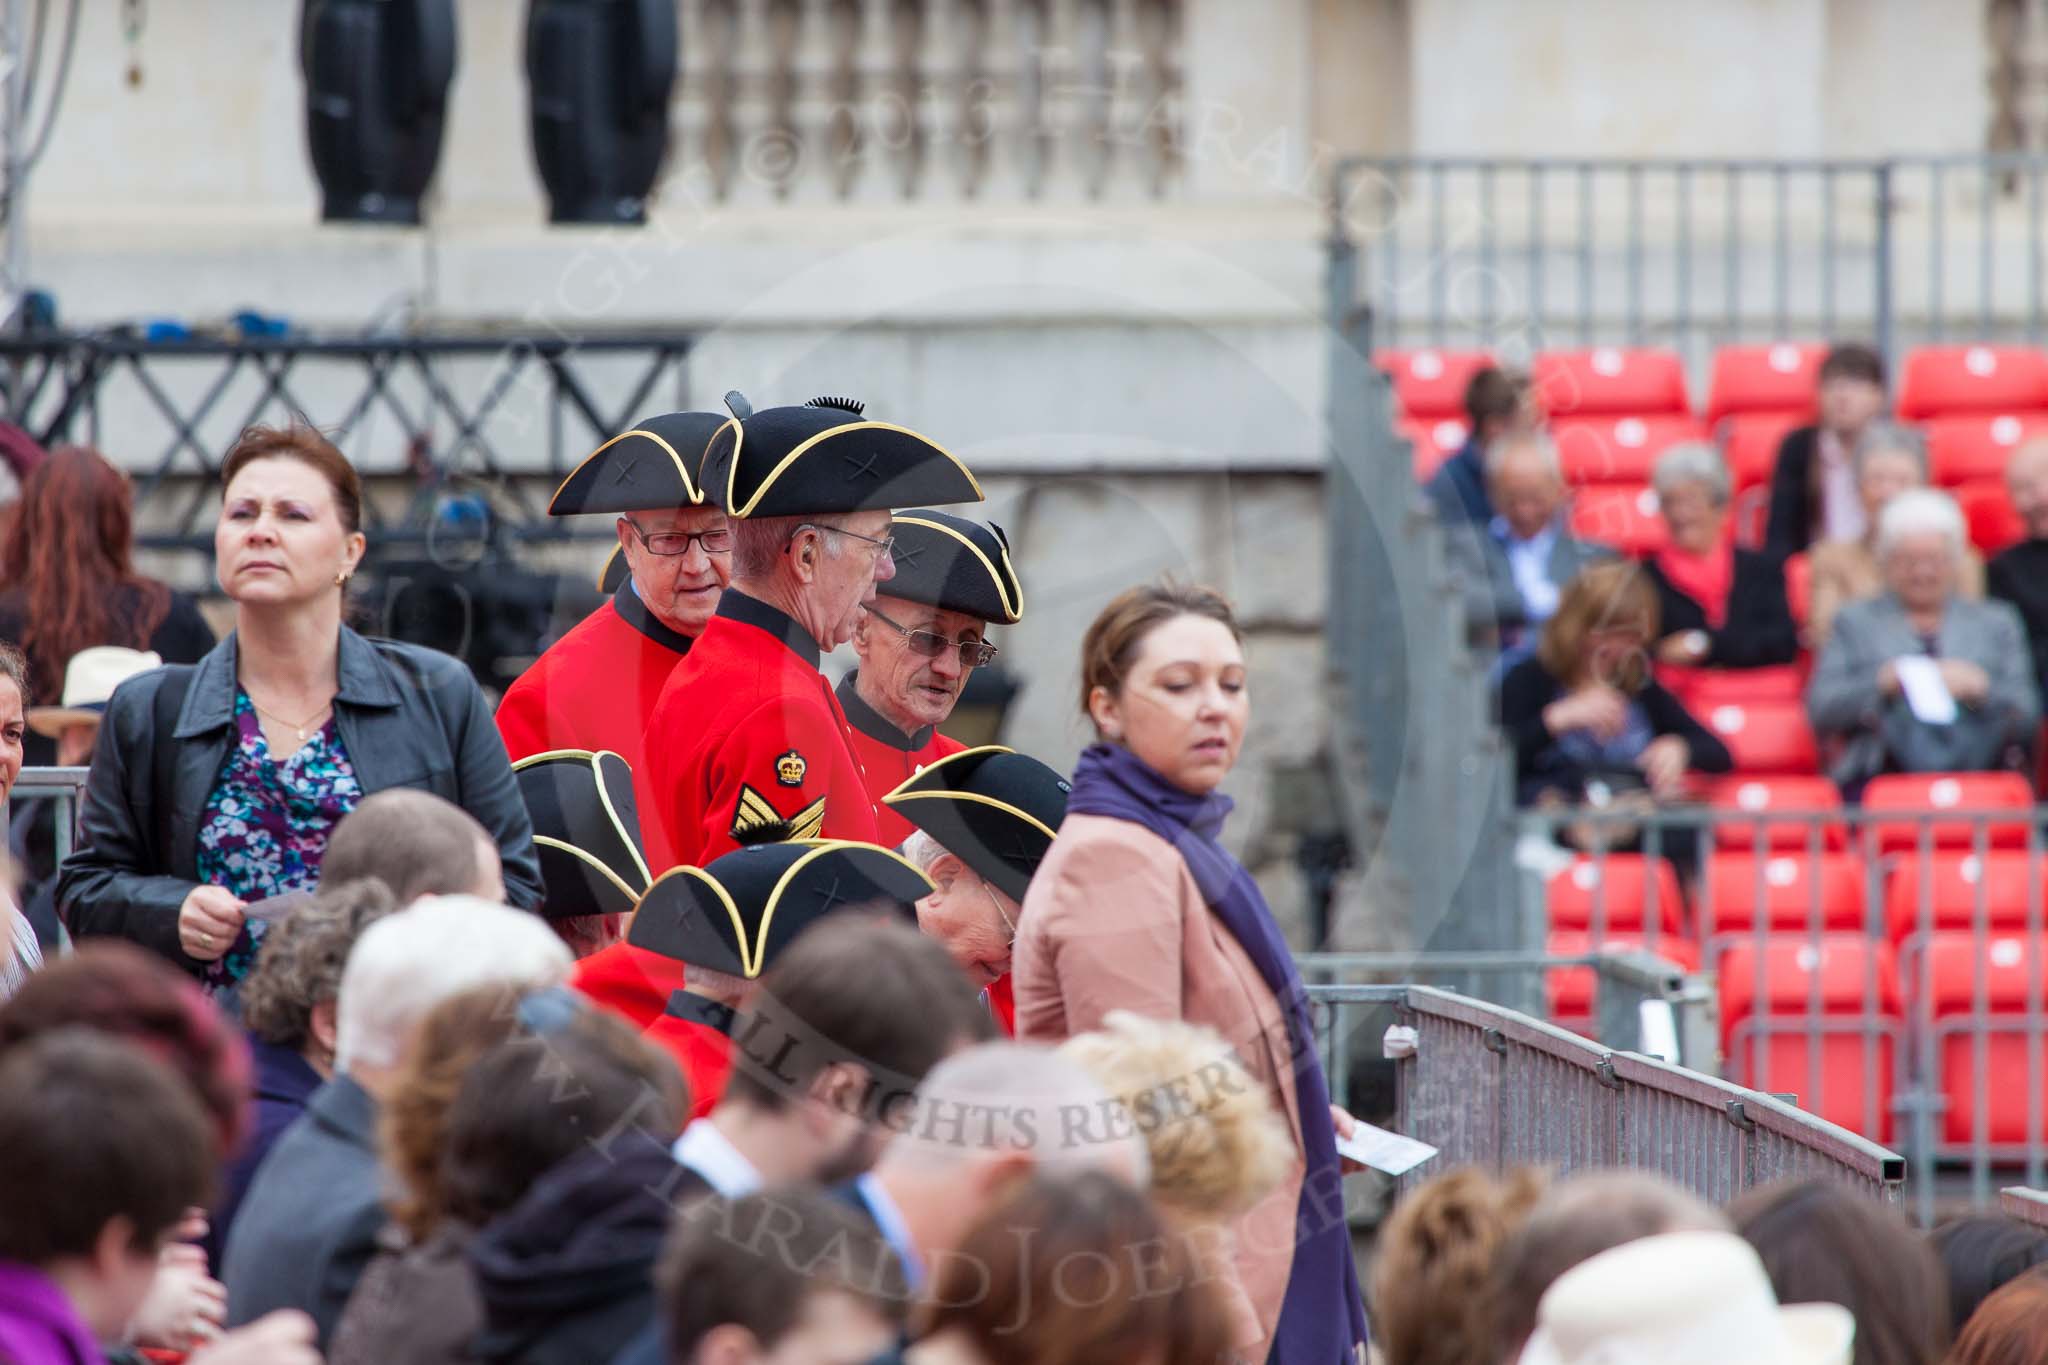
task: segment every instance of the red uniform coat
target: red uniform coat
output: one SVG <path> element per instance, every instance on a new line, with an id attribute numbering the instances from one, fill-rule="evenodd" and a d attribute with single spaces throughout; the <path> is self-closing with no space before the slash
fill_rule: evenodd
<path id="1" fill-rule="evenodd" d="M 730 1035 L 733 1013 L 729 1007 L 693 993 L 678 990 L 670 999 L 666 1008 L 644 1031 L 644 1037 L 674 1058 L 690 1091 L 689 1120 L 706 1116 L 717 1105 L 733 1069 L 733 1042 Z"/>
<path id="2" fill-rule="evenodd" d="M 497 724 L 511 760 L 559 749 L 611 750 L 621 755 L 637 776 L 642 768 L 642 739 L 647 719 L 671 671 L 690 649 L 693 639 L 668 628 L 648 610 L 627 578 L 610 601 L 586 617 L 543 654 L 508 688 L 496 712 Z"/>
<path id="3" fill-rule="evenodd" d="M 638 800 L 651 868 L 657 875 L 674 865 L 703 865 L 746 844 L 815 837 L 877 841 L 876 813 L 838 702 L 819 669 L 820 649 L 808 632 L 781 611 L 730 588 L 688 657 L 674 669 L 654 708 L 642 747 L 648 760 Z"/>
<path id="4" fill-rule="evenodd" d="M 892 808 L 883 805 L 881 799 L 933 761 L 968 747 L 939 733 L 929 725 L 907 736 L 857 694 L 857 670 L 843 677 L 836 694 L 848 722 L 851 745 L 865 772 L 868 793 L 874 804 L 880 845 L 898 849 L 915 827 Z"/>
<path id="5" fill-rule="evenodd" d="M 1013 978 L 1009 972 L 994 979 L 983 991 L 982 998 L 1003 1036 L 1011 1039 L 1016 1035 Z"/>
<path id="6" fill-rule="evenodd" d="M 660 1018 L 672 994 L 684 988 L 686 969 L 681 962 L 620 941 L 575 963 L 569 984 L 598 1005 L 630 1021 L 637 1028 L 644 1031 Z"/>

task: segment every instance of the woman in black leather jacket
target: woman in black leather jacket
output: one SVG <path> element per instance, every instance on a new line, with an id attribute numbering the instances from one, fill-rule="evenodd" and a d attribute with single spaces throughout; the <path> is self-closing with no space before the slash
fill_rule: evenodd
<path id="1" fill-rule="evenodd" d="M 528 817 L 483 695 L 460 662 L 429 649 L 363 638 L 342 624 L 344 587 L 363 554 L 360 480 L 341 452 L 311 428 L 250 428 L 223 461 L 224 501 L 215 536 L 216 575 L 237 608 L 236 629 L 194 666 L 158 669 L 121 684 L 107 706 L 85 795 L 80 844 L 58 875 L 58 905 L 74 936 L 123 936 L 165 955 L 216 991 L 231 990 L 246 972 L 263 928 L 243 914 L 248 903 L 316 885 L 329 829 L 363 797 L 391 786 L 421 788 L 456 802 L 482 823 L 499 845 L 507 893 L 519 905 L 538 906 L 542 895 Z"/>

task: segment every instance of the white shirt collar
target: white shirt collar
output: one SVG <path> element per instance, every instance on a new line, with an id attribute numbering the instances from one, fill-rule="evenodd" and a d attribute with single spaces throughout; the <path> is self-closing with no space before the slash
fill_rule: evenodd
<path id="1" fill-rule="evenodd" d="M 706 1116 L 690 1122 L 673 1145 L 672 1153 L 677 1162 L 695 1171 L 720 1195 L 727 1198 L 737 1198 L 757 1191 L 764 1183 L 759 1171 Z"/>
<path id="2" fill-rule="evenodd" d="M 925 1275 L 924 1266 L 901 1211 L 871 1170 L 856 1179 L 856 1187 L 870 1211 L 883 1238 L 899 1257 L 909 1288 L 914 1291 L 921 1288 Z"/>

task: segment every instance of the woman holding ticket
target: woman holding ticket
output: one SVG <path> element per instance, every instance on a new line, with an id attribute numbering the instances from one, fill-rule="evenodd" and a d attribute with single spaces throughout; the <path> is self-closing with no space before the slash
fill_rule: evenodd
<path id="1" fill-rule="evenodd" d="M 1236 1270 L 1266 1340 L 1242 1355 L 1287 1364 L 1352 1359 L 1366 1340 L 1365 1321 L 1343 1213 L 1337 1131 L 1352 1132 L 1354 1120 L 1330 1104 L 1300 979 L 1288 947 L 1251 877 L 1217 840 L 1232 803 L 1217 790 L 1237 759 L 1250 708 L 1240 636 L 1229 604 L 1210 590 L 1165 584 L 1133 588 L 1107 606 L 1084 637 L 1081 700 L 1098 738 L 1081 756 L 1063 823 L 1023 902 L 1014 958 L 1018 1036 L 1051 1042 L 1100 1028 L 1112 1009 L 1205 1025 L 1223 1035 L 1288 1124 L 1289 1160 L 1276 1189 L 1233 1223 Z"/>
<path id="2" fill-rule="evenodd" d="M 1881 514 L 1876 545 L 1887 589 L 1877 597 L 1843 607 L 1816 667 L 1806 700 L 1816 735 L 1835 751 L 1830 773 L 1851 800 L 1879 773 L 1984 770 L 2024 764 L 2040 711 L 2023 624 L 2010 604 L 1962 598 L 1958 586 L 1966 541 L 1964 520 L 1954 500 L 1942 492 L 1918 488 L 1894 497 Z"/>

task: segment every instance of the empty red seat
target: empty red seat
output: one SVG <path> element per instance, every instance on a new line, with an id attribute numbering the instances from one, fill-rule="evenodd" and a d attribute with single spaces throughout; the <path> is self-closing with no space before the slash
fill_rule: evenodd
<path id="1" fill-rule="evenodd" d="M 1676 352 L 1649 348 L 1598 347 L 1582 350 L 1545 352 L 1537 356 L 1531 373 L 1546 410 L 1554 417 L 1600 414 L 1637 415 L 1690 412 L 1682 362 Z"/>
<path id="2" fill-rule="evenodd" d="M 1781 413 L 1739 414 L 1725 418 L 1717 425 L 1722 452 L 1735 491 L 1767 485 L 1772 477 L 1780 444 L 1789 432 L 1812 421 L 1810 413 Z"/>
<path id="3" fill-rule="evenodd" d="M 1405 415 L 1413 419 L 1463 415 L 1464 392 L 1474 373 L 1495 363 L 1488 351 L 1427 348 L 1407 349 L 1383 349 L 1374 355 L 1374 365 L 1388 375 Z"/>
<path id="4" fill-rule="evenodd" d="M 1625 555 L 1642 556 L 1654 553 L 1666 543 L 1667 529 L 1659 513 L 1656 495 L 1648 486 L 1592 485 L 1575 491 L 1570 522 L 1573 535 L 1611 547 Z"/>
<path id="5" fill-rule="evenodd" d="M 1549 1018 L 1558 1025 L 1594 1037 L 1597 979 L 1596 969 L 1588 966 L 1556 967 L 1546 973 L 1546 999 Z M 1702 962 L 1697 944 L 1681 936 L 1666 934 L 1653 938 L 1640 933 L 1609 933 L 1598 940 L 1600 951 L 1642 950 L 1666 958 L 1689 972 L 1698 972 Z M 1553 930 L 1548 936 L 1546 950 L 1550 955 L 1564 957 L 1589 955 L 1595 951 L 1593 936 L 1581 930 Z"/>
<path id="6" fill-rule="evenodd" d="M 1418 483 L 1426 481 L 1444 460 L 1462 448 L 1468 435 L 1468 424 L 1461 418 L 1449 417 L 1427 418 L 1404 417 L 1398 424 L 1398 432 L 1411 442 L 1413 472 Z"/>
<path id="7" fill-rule="evenodd" d="M 2030 347 L 1971 344 L 1926 346 L 1910 352 L 1906 358 L 1897 409 L 1902 419 L 1915 420 L 1955 412 L 2007 412 L 2048 408 L 2048 354 Z"/>
<path id="8" fill-rule="evenodd" d="M 1763 1092 L 1792 1092 L 1803 1109 L 1881 1142 L 1889 1140 L 1896 1050 L 1902 1026 L 1897 965 L 1890 946 L 1855 933 L 1737 941 L 1721 954 L 1718 967 L 1728 1079 Z"/>
<path id="9" fill-rule="evenodd" d="M 1553 930 L 1601 930 L 1607 932 L 1642 932 L 1652 921 L 1651 900 L 1656 902 L 1655 919 L 1662 933 L 1674 934 L 1679 931 L 1683 896 L 1673 866 L 1661 857 L 1653 862 L 1642 854 L 1615 853 L 1599 857 L 1583 855 L 1553 876 L 1548 887 L 1549 923 Z"/>
<path id="10" fill-rule="evenodd" d="M 2039 1141 L 2048 1130 L 2048 1088 L 2042 1084 L 2048 1060 L 2048 939 L 2011 934 L 1983 938 L 1969 931 L 1934 934 L 1928 945 L 1924 980 L 1935 1025 L 1935 1049 L 1941 1092 L 1947 1101 L 1942 1136 L 1950 1144 L 2016 1145 L 2028 1141 L 2029 1095 L 2039 1096 L 2032 1139 Z M 1980 1049 L 1985 1067 L 1985 1107 L 1978 1109 L 1977 1064 Z M 2028 1034 L 2041 1034 L 2033 1070 L 2028 1067 Z M 1984 992 L 1980 1017 L 1977 990 L 1980 971 Z"/>
<path id="11" fill-rule="evenodd" d="M 1779 700 L 1775 701 L 1721 702 L 1692 708 L 1694 715 L 1728 747 L 1738 773 L 1811 774 L 1818 770 L 1818 749 L 1802 702 Z"/>
<path id="12" fill-rule="evenodd" d="M 1778 343 L 1722 346 L 1714 356 L 1705 415 L 1710 425 L 1731 414 L 1769 411 L 1811 414 L 1815 408 L 1820 368 L 1828 349 L 1823 343 Z"/>
<path id="13" fill-rule="evenodd" d="M 1688 414 L 1662 414 L 1557 418 L 1552 425 L 1563 475 L 1569 483 L 1648 483 L 1656 459 L 1674 444 L 1707 439 L 1704 427 Z"/>
<path id="14" fill-rule="evenodd" d="M 1688 706 L 1707 707 L 1725 703 L 1770 702 L 1799 702 L 1804 695 L 1805 677 L 1794 663 L 1737 669 L 1693 669 L 1684 693 Z"/>
<path id="15" fill-rule="evenodd" d="M 1955 497 L 1967 523 L 1972 544 L 1987 558 L 2026 538 L 2026 526 L 2013 505 L 2004 482 L 2000 480 L 1966 484 L 1955 489 Z"/>
<path id="16" fill-rule="evenodd" d="M 1887 934 L 1895 943 L 1922 932 L 1971 929 L 1978 921 L 1980 896 L 1985 926 L 2006 931 L 2026 926 L 2030 888 L 2041 869 L 2023 850 L 1991 849 L 1983 855 L 1946 848 L 1932 852 L 1924 861 L 1916 852 L 1899 856 L 1887 877 L 1885 899 Z M 2041 927 L 2048 928 L 2048 899 L 2037 910 Z"/>
<path id="17" fill-rule="evenodd" d="M 1846 828 L 1840 818 L 1844 803 L 1833 781 L 1818 775 L 1739 776 L 1723 777 L 1709 790 L 1708 801 L 1716 813 L 1716 843 L 1723 849 L 1747 849 L 1760 843 L 1768 849 L 1809 849 L 1817 828 L 1820 849 L 1839 850 L 1846 847 Z M 1828 818 L 1818 822 L 1798 817 L 1818 812 Z M 1774 820 L 1760 818 L 1774 815 L 1782 818 Z"/>
<path id="18" fill-rule="evenodd" d="M 1911 812 L 2028 810 L 2032 804 L 2032 790 L 2025 776 L 2010 772 L 1939 774 L 1887 774 L 1873 779 L 1862 794 L 1863 809 L 1874 814 Z M 2024 819 L 1972 821 L 1966 818 L 1942 821 L 1874 821 L 1868 830 L 1881 854 L 1917 849 L 1924 823 L 1933 848 L 1967 848 L 1974 844 L 1976 823 L 1983 823 L 1989 847 L 2017 847 L 2025 844 L 2027 825 Z"/>
<path id="19" fill-rule="evenodd" d="M 1972 413 L 1933 418 L 1924 423 L 1930 479 L 1935 484 L 1950 487 L 1974 483 L 2002 481 L 2011 456 L 2021 443 L 2048 434 L 2048 411 Z"/>
<path id="20" fill-rule="evenodd" d="M 1861 931 L 1866 925 L 1865 865 L 1854 855 L 1838 851 L 1811 857 L 1802 852 L 1772 852 L 1760 857 L 1752 853 L 1716 852 L 1711 858 L 1701 893 L 1699 924 L 1702 939 L 1753 929 L 1762 921 L 1773 929 L 1804 931 L 1811 929 Z"/>

